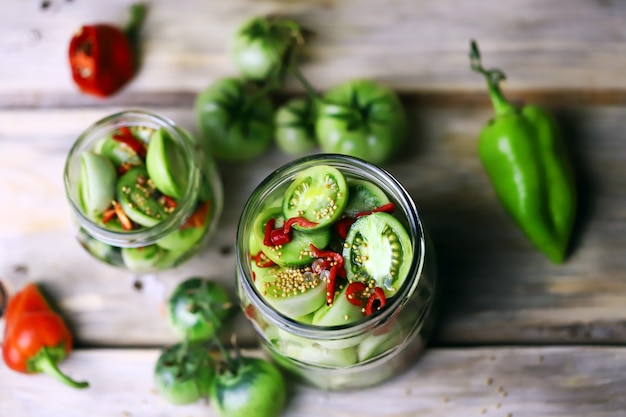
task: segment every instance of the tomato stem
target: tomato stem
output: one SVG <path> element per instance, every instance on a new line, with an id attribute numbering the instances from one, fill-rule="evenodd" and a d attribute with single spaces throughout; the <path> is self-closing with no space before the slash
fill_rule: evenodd
<path id="1" fill-rule="evenodd" d="M 302 85 L 305 89 L 308 95 L 312 101 L 317 102 L 322 101 L 320 96 L 315 89 L 305 77 L 296 65 L 292 65 L 289 70 L 289 71 Z"/>

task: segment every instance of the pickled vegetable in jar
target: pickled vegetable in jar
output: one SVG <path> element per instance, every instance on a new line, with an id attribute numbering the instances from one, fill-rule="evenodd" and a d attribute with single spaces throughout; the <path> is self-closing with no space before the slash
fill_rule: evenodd
<path id="1" fill-rule="evenodd" d="M 67 158 L 64 175 L 65 191 L 77 226 L 79 243 L 93 256 L 106 263 L 140 273 L 168 269 L 179 265 L 198 252 L 211 235 L 222 209 L 222 190 L 221 181 L 213 161 L 200 143 L 173 122 L 156 114 L 140 111 L 125 111 L 107 117 L 90 126 L 76 141 Z"/>
<path id="2" fill-rule="evenodd" d="M 306 382 L 324 389 L 352 389 L 374 385 L 395 375 L 407 366 L 423 349 L 434 323 L 436 279 L 434 252 L 429 242 L 413 201 L 404 188 L 387 172 L 368 162 L 348 156 L 322 154 L 299 159 L 277 170 L 262 182 L 249 199 L 241 216 L 237 238 L 238 281 L 242 306 L 257 331 L 264 347 L 278 363 Z"/>

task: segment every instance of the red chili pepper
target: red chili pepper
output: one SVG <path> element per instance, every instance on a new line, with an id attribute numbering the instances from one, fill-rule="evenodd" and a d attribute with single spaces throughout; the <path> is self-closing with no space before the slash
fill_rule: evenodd
<path id="1" fill-rule="evenodd" d="M 335 223 L 335 227 L 336 231 L 340 238 L 345 240 L 347 236 L 348 230 L 357 219 L 364 216 L 377 212 L 381 212 L 392 213 L 395 211 L 395 207 L 394 203 L 390 202 L 372 210 L 357 213 L 354 218 L 348 217 L 344 217 L 340 219 Z"/>
<path id="2" fill-rule="evenodd" d="M 363 307 L 364 301 L 364 293 L 367 288 L 365 284 L 361 282 L 355 281 L 347 285 L 346 292 L 346 297 L 350 303 L 356 306 Z"/>
<path id="3" fill-rule="evenodd" d="M 365 315 L 367 316 L 371 315 L 376 312 L 383 308 L 386 303 L 386 297 L 383 289 L 379 287 L 375 287 L 372 293 L 368 299 L 365 309 Z"/>
<path id="4" fill-rule="evenodd" d="M 182 230 L 188 228 L 200 227 L 204 227 L 209 212 L 210 206 L 210 200 L 206 200 L 189 218 L 179 229 Z"/>
<path id="5" fill-rule="evenodd" d="M 129 23 L 124 30 L 109 24 L 83 25 L 71 39 L 69 47 L 69 58 L 73 79 L 82 92 L 99 97 L 106 97 L 114 93 L 131 80 L 137 67 L 137 58 L 136 43 L 140 27 L 145 17 L 146 11 L 145 5 L 137 4 L 131 6 L 130 12 L 131 16 Z"/>
<path id="6" fill-rule="evenodd" d="M 336 231 L 340 238 L 345 240 L 347 236 L 348 230 L 355 221 L 355 219 L 350 217 L 345 217 L 338 220 L 335 225 Z"/>
<path id="7" fill-rule="evenodd" d="M 307 228 L 313 227 L 317 225 L 317 223 L 309 221 L 301 217 L 293 217 L 284 222 L 283 227 L 274 229 L 275 223 L 275 219 L 271 218 L 266 224 L 264 238 L 264 244 L 267 246 L 276 246 L 285 244 L 290 242 L 292 238 L 291 233 L 292 226 L 296 224 L 302 227 Z"/>
<path id="8" fill-rule="evenodd" d="M 62 373 L 57 366 L 57 362 L 63 359 L 72 350 L 72 337 L 62 317 L 53 311 L 45 300 L 36 284 L 31 283 L 9 300 L 7 311 L 5 333 L 2 348 L 3 360 L 9 368 L 15 371 L 25 373 L 34 373 L 45 372 L 63 382 L 75 388 L 83 388 L 88 386 L 88 382 L 77 382 Z"/>
<path id="9" fill-rule="evenodd" d="M 166 195 L 162 195 L 160 198 L 161 202 L 165 207 L 174 209 L 175 208 L 177 207 L 177 203 L 176 200 L 171 197 Z"/>
<path id="10" fill-rule="evenodd" d="M 360 212 L 355 215 L 356 219 L 357 218 L 377 212 L 381 212 L 392 213 L 395 211 L 395 206 L 393 202 L 389 202 L 389 203 L 383 205 L 379 207 L 369 211 Z"/>
<path id="11" fill-rule="evenodd" d="M 275 219 L 274 218 L 270 218 L 267 222 L 265 228 L 264 241 L 264 245 L 267 246 L 272 246 L 271 233 L 274 228 L 275 223 Z"/>
<path id="12" fill-rule="evenodd" d="M 132 221 L 130 219 L 123 210 L 121 206 L 118 202 L 114 201 L 113 202 L 113 207 L 118 218 L 124 230 L 131 230 L 133 227 Z"/>
<path id="13" fill-rule="evenodd" d="M 254 257 L 255 263 L 258 267 L 262 268 L 266 268 L 275 265 L 275 263 L 270 259 L 261 251 L 259 251 Z"/>
<path id="14" fill-rule="evenodd" d="M 142 158 L 145 158 L 147 151 L 145 144 L 134 136 L 132 132 L 128 127 L 124 126 L 119 128 L 120 133 L 113 135 L 113 139 L 126 145 Z"/>
<path id="15" fill-rule="evenodd" d="M 328 259 L 335 262 L 335 264 L 339 269 L 343 269 L 344 264 L 344 260 L 342 255 L 336 252 L 332 251 L 327 251 L 321 250 L 317 248 L 312 244 L 310 244 L 310 248 L 312 253 L 314 257 Z"/>
<path id="16" fill-rule="evenodd" d="M 326 301 L 328 306 L 332 305 L 334 301 L 336 286 L 337 266 L 332 266 L 329 271 L 328 281 L 327 282 L 327 286 Z"/>
<path id="17" fill-rule="evenodd" d="M 116 215 L 116 212 L 114 208 L 113 208 L 106 210 L 103 214 L 102 223 L 105 224 L 112 220 Z"/>
<path id="18" fill-rule="evenodd" d="M 302 217 L 294 217 L 285 221 L 283 225 L 283 231 L 285 234 L 289 234 L 293 225 L 296 224 L 303 228 L 309 228 L 314 227 L 318 225 L 318 223 L 309 221 Z"/>

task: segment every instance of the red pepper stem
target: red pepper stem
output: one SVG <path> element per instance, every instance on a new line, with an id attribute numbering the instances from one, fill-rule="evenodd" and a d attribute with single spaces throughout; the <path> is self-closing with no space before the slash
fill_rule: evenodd
<path id="1" fill-rule="evenodd" d="M 499 82 L 507 78 L 504 72 L 498 69 L 487 70 L 482 66 L 480 52 L 477 44 L 473 39 L 470 44 L 470 65 L 472 70 L 483 75 L 486 80 L 490 98 L 496 114 L 499 115 L 515 111 L 515 107 L 505 98 L 499 86 Z"/>
<path id="2" fill-rule="evenodd" d="M 89 386 L 89 383 L 84 381 L 79 382 L 72 379 L 60 371 L 55 361 L 50 354 L 47 347 L 43 347 L 40 351 L 38 355 L 33 359 L 32 364 L 33 369 L 43 372 L 60 381 L 74 388 L 85 388 Z"/>

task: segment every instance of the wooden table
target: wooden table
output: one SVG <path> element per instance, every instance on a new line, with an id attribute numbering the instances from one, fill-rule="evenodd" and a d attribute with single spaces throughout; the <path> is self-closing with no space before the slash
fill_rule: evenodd
<path id="1" fill-rule="evenodd" d="M 139 278 L 96 262 L 83 251 L 73 237 L 61 177 L 66 154 L 79 133 L 95 120 L 121 109 L 143 108 L 168 116 L 187 129 L 197 132 L 192 110 L 195 94 L 219 77 L 237 73 L 227 53 L 227 43 L 236 27 L 250 16 L 271 13 L 290 15 L 316 32 L 301 69 L 320 91 L 352 78 L 372 78 L 400 91 L 410 117 L 410 145 L 400 160 L 386 166 L 410 191 L 437 247 L 442 287 L 442 316 L 427 354 L 397 379 L 373 389 L 347 393 L 328 393 L 301 386 L 293 387 L 285 416 L 609 416 L 623 416 L 626 408 L 626 221 L 626 139 L 623 126 L 626 119 L 626 2 L 606 0 L 500 1 L 423 0 L 207 1 L 197 0 L 153 1 L 144 32 L 144 68 L 128 88 L 106 101 L 79 95 L 71 81 L 65 52 L 71 35 L 81 24 L 95 21 L 124 22 L 128 0 L 4 1 L 0 6 L 0 280 L 12 293 L 30 281 L 40 282 L 56 300 L 76 335 L 76 351 L 61 365 L 68 374 L 91 381 L 89 390 L 72 390 L 47 377 L 16 374 L 0 364 L 0 416 L 215 416 L 209 405 L 171 406 L 155 394 L 150 374 L 161 348 L 178 340 L 163 316 L 163 302 L 177 283 L 193 274 L 213 278 L 234 291 L 234 237 L 239 214 L 246 198 L 263 177 L 290 158 L 275 149 L 247 164 L 219 164 L 225 187 L 225 210 L 213 241 L 205 251 L 177 270 Z M 580 191 L 580 210 L 569 259 L 557 267 L 535 251 L 503 212 L 476 157 L 477 132 L 492 114 L 482 78 L 468 69 L 468 39 L 479 40 L 486 65 L 505 69 L 510 79 L 503 86 L 511 100 L 543 104 L 556 113 L 575 161 Z M 231 326 L 242 344 L 258 354 L 251 327 L 241 317 Z M 283 94 L 302 94 L 296 83 L 289 83 Z"/>

